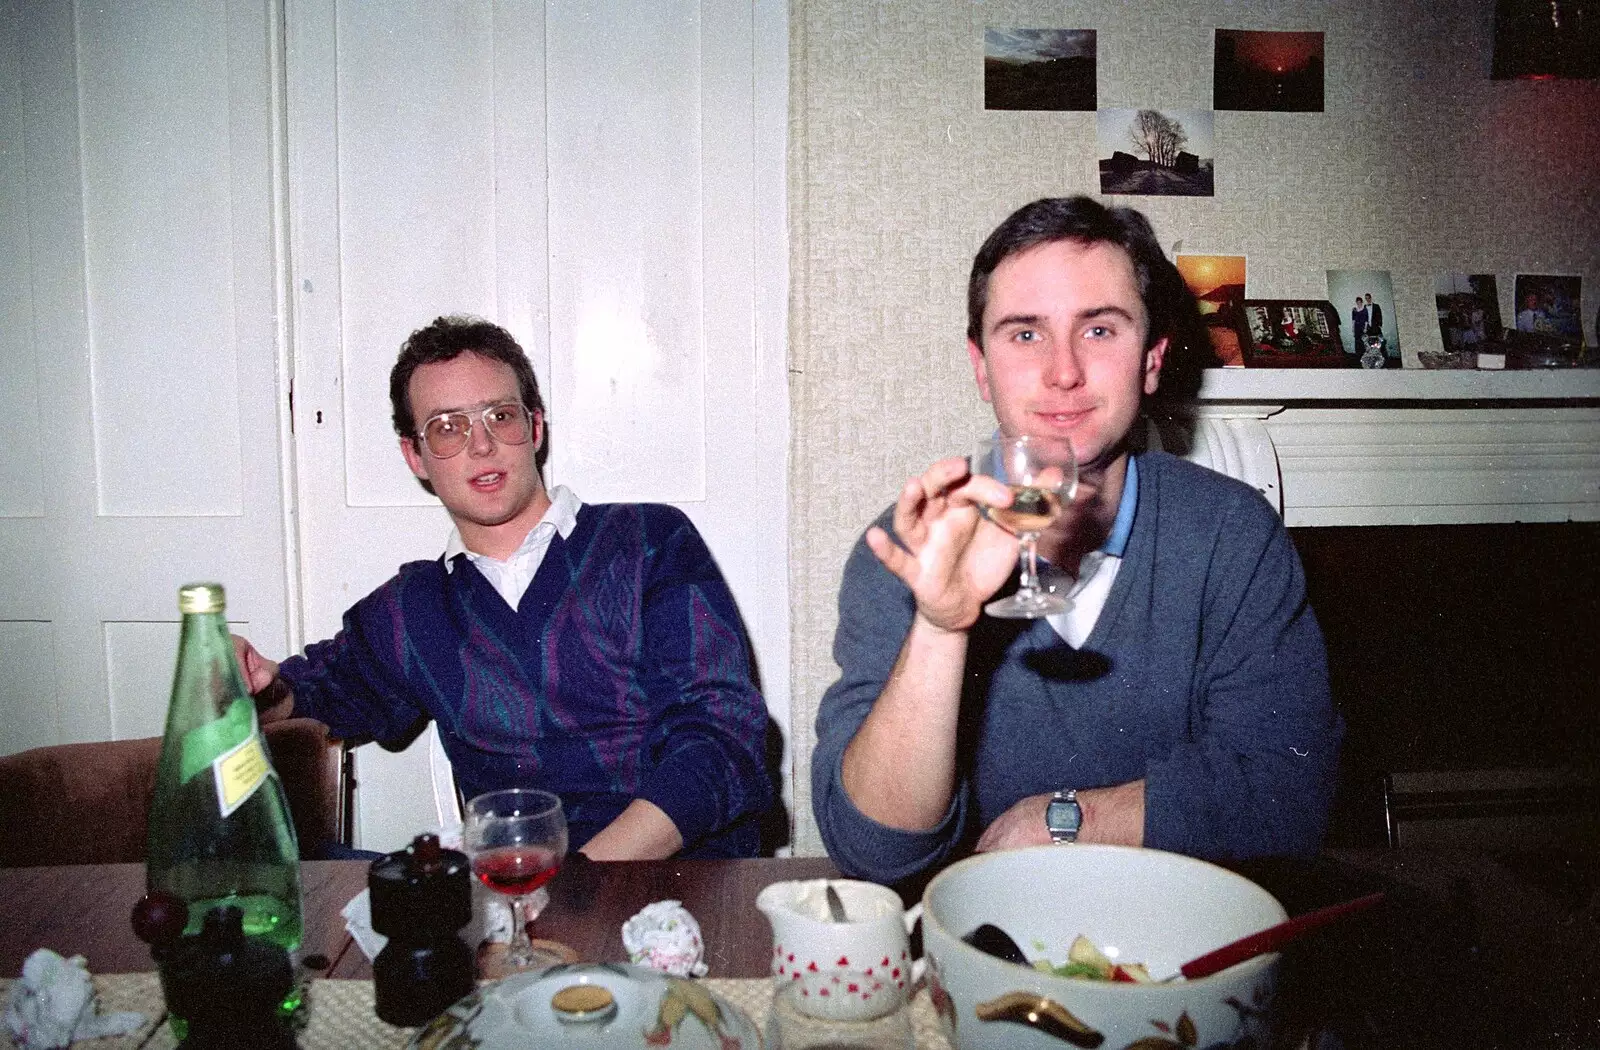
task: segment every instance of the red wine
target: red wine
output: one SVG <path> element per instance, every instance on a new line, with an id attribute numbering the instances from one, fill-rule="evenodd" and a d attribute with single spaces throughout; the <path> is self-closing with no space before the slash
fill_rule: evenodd
<path id="1" fill-rule="evenodd" d="M 551 849 L 535 846 L 511 846 L 486 850 L 473 857 L 472 866 L 474 873 L 486 887 L 514 897 L 532 893 L 556 875 L 560 866 L 560 858 Z"/>

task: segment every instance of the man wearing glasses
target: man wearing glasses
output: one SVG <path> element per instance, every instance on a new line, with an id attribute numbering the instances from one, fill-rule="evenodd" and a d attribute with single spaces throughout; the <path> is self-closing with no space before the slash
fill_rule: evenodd
<path id="1" fill-rule="evenodd" d="M 347 611 L 339 634 L 276 666 L 240 638 L 241 664 L 267 719 L 297 714 L 318 718 L 344 739 L 402 743 L 434 719 L 463 796 L 512 786 L 542 787 L 561 796 L 573 845 L 595 859 L 755 855 L 759 820 L 774 798 L 763 758 L 768 716 L 751 674 L 746 637 L 729 589 L 694 526 L 674 507 L 643 504 L 584 505 L 565 485 L 547 493 L 539 470 L 545 453 L 545 411 L 532 370 L 513 336 L 497 326 L 469 318 L 442 317 L 410 335 L 391 374 L 390 395 L 401 451 L 414 475 L 443 502 L 455 526 L 442 559 L 404 564 L 395 577 Z"/>

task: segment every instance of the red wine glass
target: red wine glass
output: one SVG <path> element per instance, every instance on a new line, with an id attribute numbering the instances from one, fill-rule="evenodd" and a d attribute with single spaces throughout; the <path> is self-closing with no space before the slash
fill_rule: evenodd
<path id="1" fill-rule="evenodd" d="M 549 899 L 542 887 L 558 872 L 568 849 L 568 830 L 560 799 L 550 792 L 531 789 L 510 789 L 481 794 L 467 803 L 464 842 L 475 875 L 487 888 L 511 897 L 513 928 L 506 965 L 511 970 L 538 970 L 563 961 L 558 955 L 532 945 L 527 930 Z"/>

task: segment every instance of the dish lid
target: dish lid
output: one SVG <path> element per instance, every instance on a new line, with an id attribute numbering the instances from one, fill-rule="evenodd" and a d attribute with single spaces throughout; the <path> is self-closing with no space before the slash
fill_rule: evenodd
<path id="1" fill-rule="evenodd" d="M 762 1043 L 754 1023 L 739 1008 L 698 981 L 673 977 L 647 968 L 624 964 L 581 963 L 560 965 L 535 973 L 516 974 L 473 991 L 415 1034 L 407 1045 L 413 1050 L 432 1050 L 445 1046 L 492 1050 L 534 1050 L 577 1043 L 607 1050 L 638 1050 L 669 1045 L 676 1050 L 760 1050 Z"/>

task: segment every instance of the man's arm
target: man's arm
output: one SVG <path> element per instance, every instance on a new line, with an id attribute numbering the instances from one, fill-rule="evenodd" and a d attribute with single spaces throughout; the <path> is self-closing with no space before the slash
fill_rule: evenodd
<path id="1" fill-rule="evenodd" d="M 1009 504 L 1010 490 L 993 478 L 971 475 L 964 459 L 946 459 L 906 483 L 894 508 L 894 539 L 877 526 L 868 529 L 865 542 L 876 558 L 908 588 L 916 604 L 912 622 L 888 680 L 843 754 L 841 777 L 844 790 L 861 814 L 891 828 L 924 832 L 941 822 L 950 807 L 956 787 L 956 732 L 969 629 L 982 612 L 982 604 L 1009 578 L 1016 561 L 1017 540 L 980 516 L 979 501 L 1002 506 Z"/>
<path id="2" fill-rule="evenodd" d="M 594 861 L 668 859 L 683 847 L 683 840 L 671 818 L 659 807 L 644 799 L 634 799 L 624 811 L 586 843 L 580 851 Z"/>
<path id="3" fill-rule="evenodd" d="M 888 680 L 866 718 L 844 751 L 841 770 L 843 788 L 863 815 L 890 827 L 914 831 L 930 830 L 945 817 L 956 789 L 955 752 L 961 682 L 967 647 L 967 632 L 945 630 L 919 616 L 915 617 Z"/>
<path id="4" fill-rule="evenodd" d="M 341 630 L 330 640 L 310 644 L 302 654 L 278 663 L 264 657 L 247 640 L 234 636 L 235 649 L 246 683 L 257 703 L 258 719 L 269 722 L 295 715 L 320 720 L 342 739 L 350 742 L 411 740 L 427 713 L 410 701 L 411 690 L 397 668 L 402 667 L 405 632 L 399 629 L 400 603 L 392 591 L 398 581 L 392 581 L 346 612 Z"/>
<path id="5" fill-rule="evenodd" d="M 1255 497 L 1239 501 L 1217 524 L 1218 535 L 1229 538 L 1209 554 L 1199 652 L 1198 713 L 1192 737 L 1146 766 L 1147 845 L 1206 858 L 1312 853 L 1320 846 L 1334 787 L 1343 724 L 1331 701 L 1322 638 L 1307 600 L 1299 557 L 1275 513 Z"/>
<path id="6" fill-rule="evenodd" d="M 1076 838 L 1076 842 L 1140 846 L 1144 845 L 1144 780 L 1102 788 L 1079 790 L 1075 796 L 1082 810 L 1082 824 Z M 976 850 L 980 852 L 1049 844 L 1052 840 L 1046 828 L 1046 810 L 1054 793 L 1045 793 L 1025 798 L 1016 803 L 987 827 L 976 844 Z"/>
<path id="7" fill-rule="evenodd" d="M 295 704 L 293 690 L 278 674 L 278 664 L 262 655 L 247 639 L 237 635 L 231 635 L 239 665 L 251 695 L 256 700 L 258 721 L 264 724 L 290 718 Z"/>
<path id="8" fill-rule="evenodd" d="M 772 804 L 772 782 L 766 766 L 767 710 L 750 667 L 749 646 L 732 594 L 698 532 L 680 511 L 647 507 L 648 554 L 643 570 L 641 665 L 649 670 L 641 680 L 653 715 L 640 761 L 646 771 L 633 802 L 584 849 L 593 857 L 598 850 L 613 858 L 663 856 L 696 844 L 766 810 Z"/>

